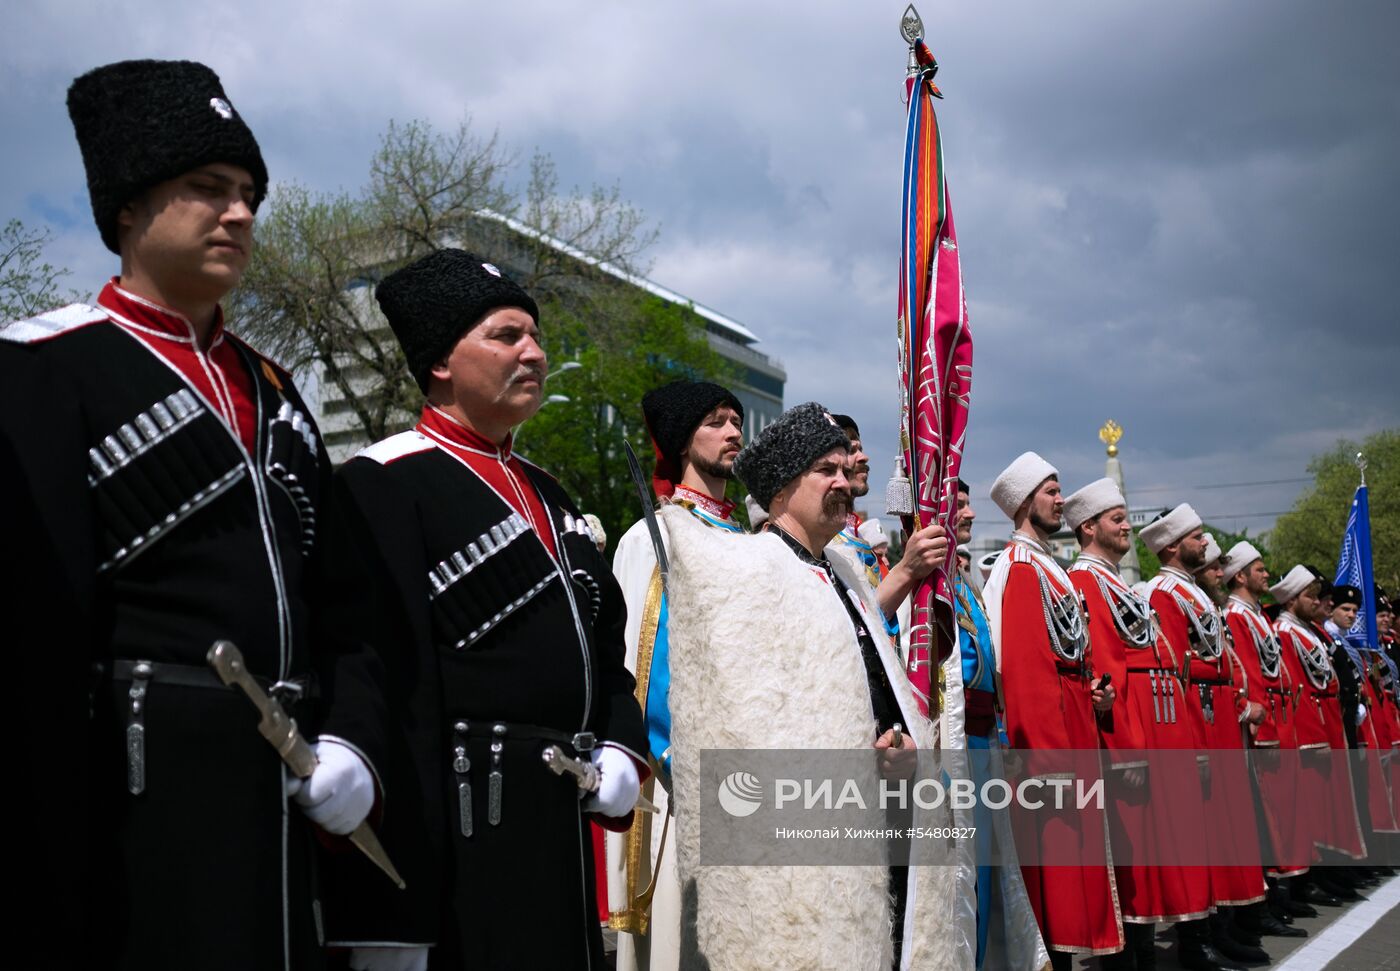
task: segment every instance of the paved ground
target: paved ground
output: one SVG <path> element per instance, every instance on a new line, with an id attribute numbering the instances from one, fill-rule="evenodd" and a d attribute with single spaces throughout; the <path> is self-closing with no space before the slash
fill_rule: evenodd
<path id="1" fill-rule="evenodd" d="M 1325 968 L 1335 971 L 1400 971 L 1400 879 L 1399 875 L 1365 893 L 1369 899 L 1338 908 L 1319 907 L 1319 917 L 1296 919 L 1295 925 L 1309 931 L 1305 939 L 1264 937 L 1263 946 L 1273 960 L 1268 967 L 1274 971 L 1318 971 Z M 1178 970 L 1174 933 L 1163 931 L 1158 934 L 1158 971 Z M 1092 961 L 1081 960 L 1076 968 L 1089 969 L 1096 967 Z"/>
<path id="2" fill-rule="evenodd" d="M 1266 937 L 1262 944 L 1273 960 L 1270 968 L 1283 971 L 1400 971 L 1400 880 L 1399 876 L 1367 892 L 1367 900 L 1339 908 L 1319 908 L 1319 917 L 1297 919 L 1296 925 L 1310 932 L 1306 939 Z M 1158 936 L 1158 969 L 1168 971 L 1178 968 L 1174 936 L 1168 931 Z M 605 942 L 611 959 L 616 937 L 614 932 L 604 930 Z M 1076 967 L 1090 970 L 1096 966 L 1089 960 L 1081 960 Z"/>

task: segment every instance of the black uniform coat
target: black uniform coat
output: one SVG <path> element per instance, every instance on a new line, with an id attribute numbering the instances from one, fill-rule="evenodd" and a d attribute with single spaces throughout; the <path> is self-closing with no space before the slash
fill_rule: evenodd
<path id="1" fill-rule="evenodd" d="M 91 904 L 86 939 L 90 967 L 235 969 L 312 968 L 321 961 L 311 829 L 285 796 L 282 760 L 256 730 L 256 711 L 241 694 L 210 681 L 205 655 L 217 638 L 237 643 L 255 677 L 314 684 L 316 698 L 293 711 L 308 736 L 318 728 L 358 746 L 371 764 L 382 760 L 382 720 L 372 652 L 312 647 L 312 609 L 331 595 L 321 580 L 330 468 L 313 425 L 303 434 L 290 418 L 308 411 L 286 376 L 244 345 L 236 345 L 255 386 L 257 440 L 252 452 L 174 367 L 96 309 L 74 307 L 0 329 L 8 366 L 46 389 L 0 416 L 14 459 L 25 471 L 26 527 L 48 538 L 41 550 L 61 559 L 32 577 L 9 653 L 60 651 L 80 658 L 88 676 L 52 687 L 71 710 L 75 694 L 88 717 L 86 761 L 50 752 L 52 782 L 42 775 L 34 788 L 81 794 L 87 826 L 86 874 L 65 874 L 85 887 Z M 152 662 L 150 679 L 134 679 L 128 670 L 135 661 Z"/>
<path id="2" fill-rule="evenodd" d="M 547 510 L 558 560 L 525 521 L 467 465 L 415 430 L 374 445 L 339 469 L 336 485 L 380 597 L 350 617 L 383 652 L 386 698 L 402 729 L 396 754 L 385 768 L 384 842 L 409 884 L 400 894 L 358 858 L 342 857 L 327 911 L 331 940 L 338 943 L 432 943 L 432 968 L 601 968 L 603 957 L 595 897 L 591 842 L 575 782 L 548 773 L 540 758 L 545 744 L 588 730 L 635 753 L 645 750 L 645 735 L 632 677 L 623 665 L 625 608 L 620 590 L 568 497 L 552 477 L 528 464 L 525 471 Z M 500 817 L 493 823 L 490 804 L 492 770 L 499 773 Z M 502 741 L 495 760 L 492 739 Z"/>

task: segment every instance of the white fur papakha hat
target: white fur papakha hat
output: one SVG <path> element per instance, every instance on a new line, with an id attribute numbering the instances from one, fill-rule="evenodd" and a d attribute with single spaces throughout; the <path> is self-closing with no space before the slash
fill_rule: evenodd
<path id="1" fill-rule="evenodd" d="M 889 543 L 889 538 L 885 531 L 881 519 L 873 518 L 863 522 L 856 532 L 859 538 L 873 548 L 883 543 Z"/>
<path id="2" fill-rule="evenodd" d="M 1108 510 L 1121 506 L 1126 507 L 1126 501 L 1114 479 L 1105 477 L 1092 482 L 1075 492 L 1064 501 L 1064 516 L 1066 525 L 1071 531 L 1075 530 L 1083 523 Z"/>
<path id="3" fill-rule="evenodd" d="M 1280 582 L 1269 589 L 1270 594 L 1277 603 L 1285 604 L 1292 600 L 1313 583 L 1318 581 L 1313 573 L 1301 564 L 1293 567 Z"/>
<path id="4" fill-rule="evenodd" d="M 1140 534 L 1143 541 L 1150 551 L 1156 554 L 1166 546 L 1175 542 L 1203 524 L 1201 518 L 1188 503 L 1182 503 L 1169 512 L 1141 529 Z"/>
<path id="5" fill-rule="evenodd" d="M 1260 553 L 1249 541 L 1239 541 L 1224 556 L 1221 563 L 1225 581 L 1227 582 L 1245 568 L 1255 561 L 1263 557 Z"/>
<path id="6" fill-rule="evenodd" d="M 1057 470 L 1034 451 L 1027 451 L 1015 459 L 995 480 L 989 496 L 1008 518 L 1014 519 L 1021 506 L 1047 478 L 1058 476 Z"/>
<path id="7" fill-rule="evenodd" d="M 1214 563 L 1222 557 L 1222 550 L 1212 534 L 1207 533 L 1205 536 L 1206 541 L 1205 556 L 1203 567 L 1207 567 Z"/>

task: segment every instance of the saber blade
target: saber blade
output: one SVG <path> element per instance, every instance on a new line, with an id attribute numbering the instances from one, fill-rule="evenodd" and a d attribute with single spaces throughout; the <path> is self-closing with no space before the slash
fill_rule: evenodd
<path id="1" fill-rule="evenodd" d="M 636 455 L 630 443 L 625 438 L 623 442 L 630 473 L 639 499 L 643 514 L 656 556 L 663 594 L 668 591 L 669 564 L 647 484 Z"/>

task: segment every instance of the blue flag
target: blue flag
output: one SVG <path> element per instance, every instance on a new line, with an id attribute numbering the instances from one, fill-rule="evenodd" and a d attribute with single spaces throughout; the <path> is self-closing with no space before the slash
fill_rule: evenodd
<path id="1" fill-rule="evenodd" d="M 1356 490 L 1343 539 L 1334 583 L 1358 587 L 1362 593 L 1362 603 L 1353 626 L 1346 633 L 1347 640 L 1356 648 L 1377 651 L 1379 647 L 1376 625 L 1376 608 L 1367 486 L 1363 483 Z"/>

